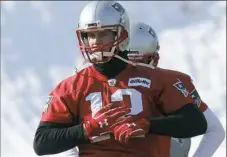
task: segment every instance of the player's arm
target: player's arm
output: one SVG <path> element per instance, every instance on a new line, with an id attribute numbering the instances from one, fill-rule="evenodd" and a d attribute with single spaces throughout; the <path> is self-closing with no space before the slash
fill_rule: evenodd
<path id="1" fill-rule="evenodd" d="M 188 87 L 192 86 L 190 79 L 182 77 L 178 78 L 172 75 L 167 80 L 163 81 L 163 89 L 161 92 L 158 102 L 158 107 L 161 112 L 166 116 L 164 117 L 150 118 L 150 128 L 149 132 L 152 133 L 169 136 L 179 138 L 187 138 L 197 136 L 205 133 L 207 129 L 207 123 L 205 118 L 203 114 L 194 100 L 190 95 Z"/>
<path id="2" fill-rule="evenodd" d="M 66 90 L 72 89 L 64 85 L 60 84 L 51 94 L 51 98 L 46 109 L 42 115 L 41 121 L 37 129 L 35 134 L 34 143 L 33 147 L 37 155 L 41 155 L 56 154 L 70 149 L 80 144 L 91 143 L 98 140 L 91 137 L 98 136 L 107 129 L 114 126 L 119 124 L 124 123 L 124 120 L 116 122 L 116 118 L 117 119 L 130 112 L 129 108 L 123 106 L 123 107 L 118 104 L 110 104 L 103 107 L 92 117 L 84 122 L 80 124 L 78 123 L 79 119 L 78 108 L 78 103 L 84 104 L 83 103 L 81 100 L 82 92 L 76 92 L 72 95 Z"/>
<path id="3" fill-rule="evenodd" d="M 140 136 L 146 134 L 155 134 L 174 137 L 179 138 L 186 138 L 193 137 L 199 135 L 204 134 L 207 128 L 207 123 L 205 118 L 203 114 L 195 102 L 191 97 L 186 89 L 184 89 L 184 86 L 179 86 L 182 85 L 191 84 L 190 79 L 179 83 L 178 79 L 174 77 L 167 76 L 163 76 L 159 78 L 168 78 L 168 80 L 163 81 L 161 89 L 162 89 L 159 94 L 156 104 L 159 111 L 163 113 L 164 116 L 160 117 L 156 117 L 144 119 L 133 121 L 121 126 L 116 127 L 114 130 L 115 139 L 118 141 L 123 142 L 127 141 L 130 137 L 136 136 Z"/>
<path id="4" fill-rule="evenodd" d="M 179 138 L 187 138 L 192 137 L 203 134 L 205 133 L 207 126 L 207 124 L 205 118 L 203 114 L 199 109 L 196 104 L 189 103 L 184 105 L 179 109 L 166 115 L 166 116 L 161 117 L 145 118 L 134 121 L 133 118 L 127 117 L 129 119 L 127 123 L 122 125 L 120 125 L 114 128 L 114 132 L 115 140 L 116 140 L 123 143 L 129 141 L 127 140 L 131 137 L 144 137 L 145 134 L 155 134 L 174 137 Z"/>
<path id="5" fill-rule="evenodd" d="M 72 104 L 72 98 L 66 89 L 67 88 L 65 83 L 60 83 L 57 87 L 50 95 L 44 111 L 43 111 L 40 123 L 36 131 L 33 144 L 34 149 L 37 155 L 41 155 L 54 154 L 62 152 L 70 149 L 81 143 L 90 143 L 87 137 L 84 133 L 83 124 L 75 123 L 79 121 L 78 120 L 77 116 L 72 113 L 70 105 L 75 106 L 78 104 Z M 73 109 L 76 110 L 76 107 Z"/>
<path id="6" fill-rule="evenodd" d="M 187 138 L 192 137 L 203 134 L 205 133 L 207 126 L 207 124 L 203 114 L 202 113 L 195 104 L 191 104 L 189 103 L 190 104 L 186 104 L 181 108 L 175 111 L 168 114 L 164 117 L 151 118 L 149 119 L 150 125 L 149 133 L 162 135 L 174 137 L 179 138 Z"/>
<path id="7" fill-rule="evenodd" d="M 73 126 L 65 124 L 61 124 L 49 122 L 41 122 L 37 129 L 34 140 L 34 149 L 37 155 L 57 154 L 70 149 L 74 147 L 79 144 L 85 143 L 89 143 L 89 141 L 87 137 L 84 133 L 82 125 L 77 125 Z"/>
<path id="8" fill-rule="evenodd" d="M 221 144 L 223 141 L 225 137 L 225 132 L 223 127 L 217 116 L 213 113 L 211 109 L 207 108 L 203 113 L 207 121 L 207 129 L 199 145 L 199 146 L 193 156 L 194 157 L 208 156 L 212 156 Z"/>
<path id="9" fill-rule="evenodd" d="M 200 144 L 195 153 L 193 157 L 208 156 L 212 156 L 214 153 L 218 148 L 223 141 L 225 136 L 225 132 L 223 127 L 218 118 L 212 110 L 202 101 L 200 96 L 199 96 L 198 92 L 193 84 L 194 83 L 190 84 L 189 85 L 190 95 L 195 101 L 204 115 L 206 119 L 207 123 L 207 129 L 201 141 L 200 140 Z"/>

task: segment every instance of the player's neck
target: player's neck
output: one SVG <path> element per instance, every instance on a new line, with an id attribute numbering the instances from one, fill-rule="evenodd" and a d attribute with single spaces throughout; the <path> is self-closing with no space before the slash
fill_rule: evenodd
<path id="1" fill-rule="evenodd" d="M 109 78 L 114 78 L 116 76 L 126 68 L 127 64 L 128 63 L 126 63 L 121 60 L 116 58 L 112 58 L 109 62 L 102 64 L 94 64 L 94 66 L 96 69 L 97 70 L 101 73 Z M 127 53 L 123 53 L 125 52 L 121 53 L 118 55 L 124 58 L 127 59 Z"/>

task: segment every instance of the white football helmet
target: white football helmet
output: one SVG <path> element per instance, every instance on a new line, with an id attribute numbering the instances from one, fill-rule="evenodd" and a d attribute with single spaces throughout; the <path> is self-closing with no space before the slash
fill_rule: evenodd
<path id="1" fill-rule="evenodd" d="M 152 66 L 156 67 L 158 63 L 159 57 L 159 56 L 158 52 L 160 48 L 158 38 L 155 31 L 152 28 L 152 27 L 142 22 L 134 22 L 136 21 L 132 22 L 130 26 L 130 36 L 129 51 L 130 51 L 128 55 L 129 60 L 136 62 L 139 62 L 151 65 Z"/>
<path id="2" fill-rule="evenodd" d="M 115 1 L 90 1 L 81 12 L 77 31 L 76 31 L 78 39 L 80 49 L 84 58 L 91 63 L 104 63 L 108 61 L 118 53 L 118 52 L 127 50 L 129 42 L 129 18 L 127 13 L 123 6 L 119 3 Z M 97 46 L 89 46 L 87 38 L 87 32 L 96 31 L 103 31 L 105 30 L 110 30 L 114 32 L 115 38 L 114 42 L 109 43 L 105 44 L 100 44 Z M 111 50 L 107 52 L 104 52 L 104 49 L 108 49 L 107 48 Z"/>

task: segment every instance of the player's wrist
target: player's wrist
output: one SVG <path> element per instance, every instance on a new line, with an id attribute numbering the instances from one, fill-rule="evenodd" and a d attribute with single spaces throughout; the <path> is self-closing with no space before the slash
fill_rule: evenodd
<path id="1" fill-rule="evenodd" d="M 138 124 L 140 125 L 138 126 L 141 126 L 147 135 L 148 131 L 149 132 L 151 124 L 148 118 L 141 118 L 143 119 L 139 120 Z"/>
<path id="2" fill-rule="evenodd" d="M 96 131 L 99 127 L 97 122 L 93 119 L 92 119 L 90 120 L 89 120 L 83 123 L 83 125 L 84 131 L 87 136 L 92 136 L 90 135 L 94 134 L 95 131 L 96 133 Z"/>
<path id="3" fill-rule="evenodd" d="M 88 130 L 90 130 L 88 125 L 90 125 L 88 123 L 90 122 L 85 122 L 84 124 L 83 122 L 83 126 L 84 136 L 85 134 L 88 138 L 89 134 L 90 131 Z"/>

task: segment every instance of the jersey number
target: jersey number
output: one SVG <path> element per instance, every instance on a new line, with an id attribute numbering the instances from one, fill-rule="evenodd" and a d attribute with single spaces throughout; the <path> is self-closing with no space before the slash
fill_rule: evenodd
<path id="1" fill-rule="evenodd" d="M 111 96 L 111 102 L 118 102 L 123 101 L 123 96 L 126 95 L 130 96 L 131 106 L 131 110 L 130 114 L 134 115 L 139 113 L 143 111 L 142 96 L 142 94 L 138 91 L 134 89 L 117 89 Z M 92 116 L 94 116 L 94 115 L 97 111 L 103 107 L 102 98 L 102 93 L 100 92 L 93 92 L 95 93 L 91 93 L 86 97 L 86 101 L 90 101 L 91 105 Z"/>

